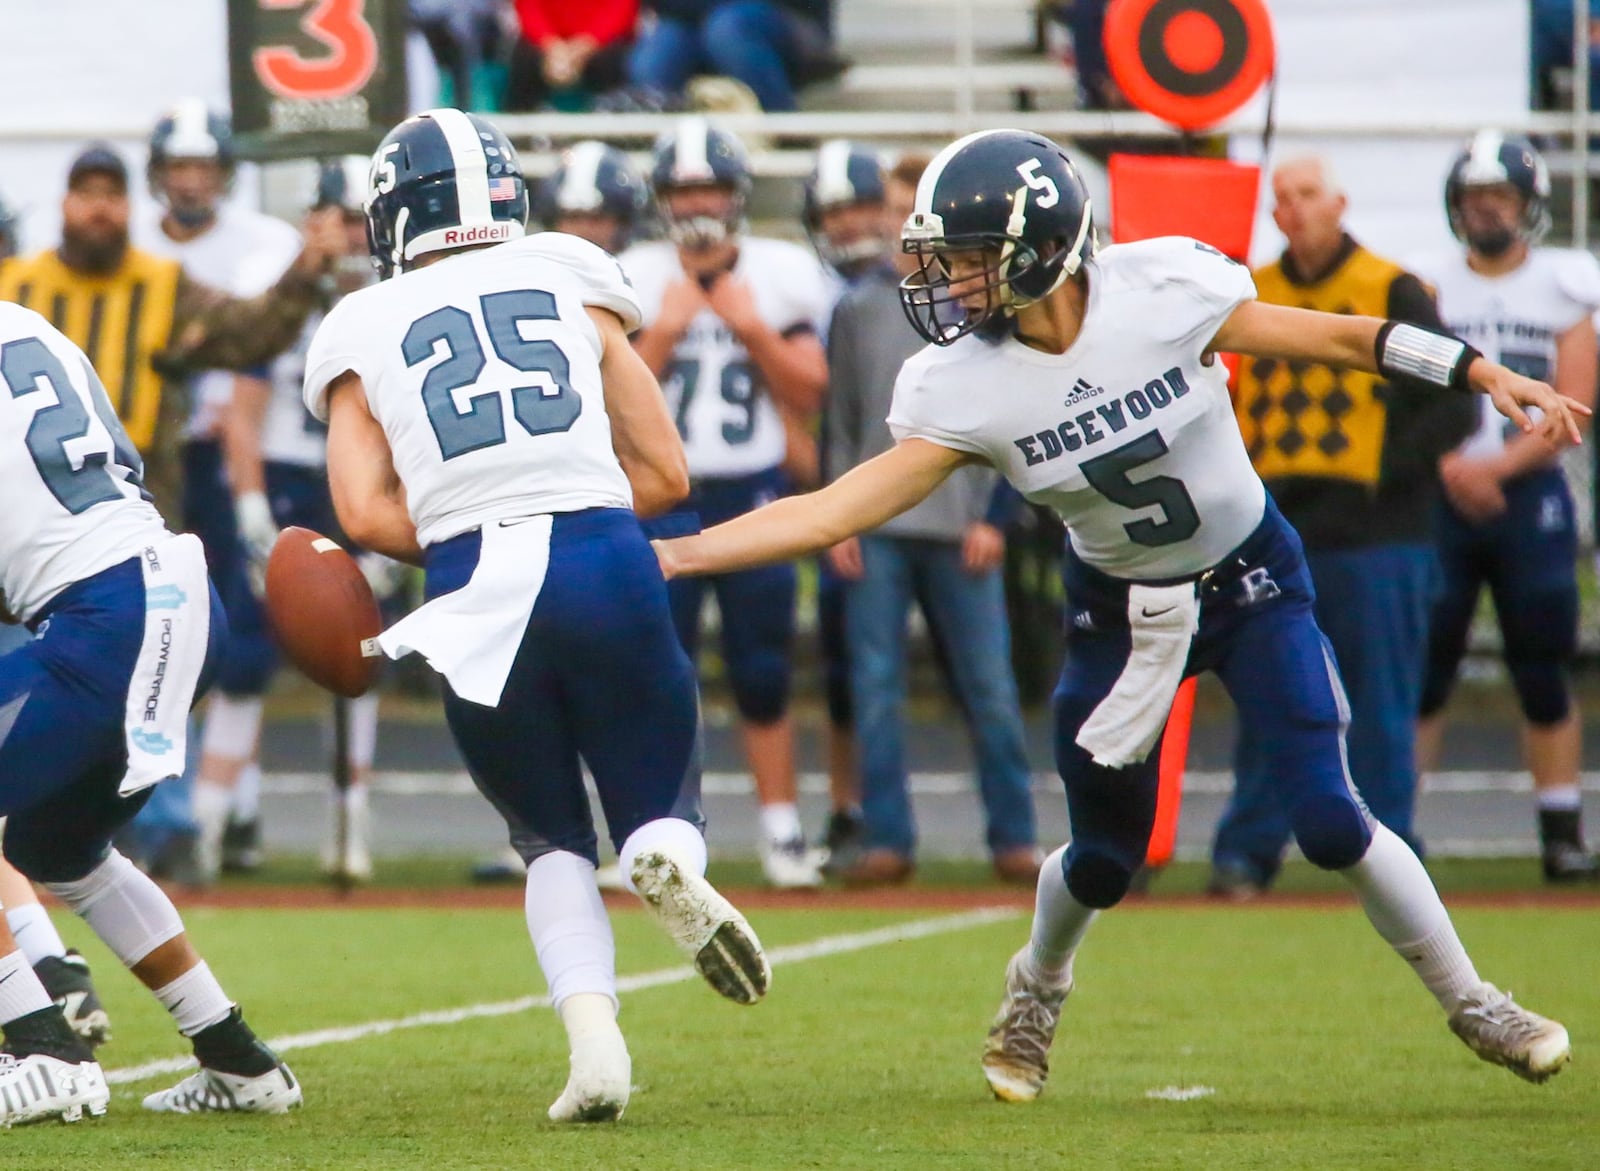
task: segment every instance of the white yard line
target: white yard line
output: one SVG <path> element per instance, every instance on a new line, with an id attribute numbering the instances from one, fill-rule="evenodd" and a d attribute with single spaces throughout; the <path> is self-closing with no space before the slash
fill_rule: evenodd
<path id="1" fill-rule="evenodd" d="M 826 957 L 974 928 L 1019 917 L 1023 913 L 1013 908 L 983 908 L 971 911 L 895 924 L 874 930 L 830 936 L 767 950 L 768 960 L 774 968 Z M 458 1023 L 473 1019 L 514 1014 L 549 1005 L 548 996 L 529 996 L 501 1002 L 484 1003 L 278 1037 L 266 1042 L 279 1053 L 345 1043 L 410 1029 Z M 110 1084 L 125 1084 L 184 1071 L 196 1064 L 191 1056 L 166 1058 L 105 1072 Z M 692 968 L 678 966 L 617 978 L 619 994 L 693 981 L 699 978 Z"/>

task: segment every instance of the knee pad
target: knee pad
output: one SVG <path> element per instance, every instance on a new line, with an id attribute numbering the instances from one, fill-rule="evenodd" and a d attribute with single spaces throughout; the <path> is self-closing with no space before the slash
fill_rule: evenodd
<path id="1" fill-rule="evenodd" d="M 1075 845 L 1069 852 L 1065 867 L 1066 885 L 1073 898 L 1085 906 L 1095 909 L 1105 909 L 1114 905 L 1123 898 L 1129 888 L 1136 865 L 1130 865 L 1109 852 L 1093 848 L 1078 850 Z"/>
<path id="2" fill-rule="evenodd" d="M 1322 869 L 1337 870 L 1353 865 L 1364 856 L 1371 841 L 1372 831 L 1368 813 L 1353 795 L 1316 793 L 1309 795 L 1295 803 L 1289 812 L 1296 842 L 1309 862 Z"/>
<path id="3" fill-rule="evenodd" d="M 763 652 L 746 656 L 737 668 L 730 662 L 731 683 L 736 706 L 742 718 L 752 723 L 763 725 L 774 723 L 784 715 L 788 707 L 790 666 L 787 655 Z"/>
<path id="4" fill-rule="evenodd" d="M 70 882 L 45 882 L 44 887 L 69 906 L 128 968 L 134 966 L 158 947 L 183 933 L 184 927 L 175 906 L 160 888 L 119 852 L 112 850 L 107 858 L 82 879 Z"/>
<path id="5" fill-rule="evenodd" d="M 1516 661 L 1508 659 L 1507 665 L 1524 716 L 1531 724 L 1545 726 L 1559 723 L 1565 719 L 1570 708 L 1570 695 L 1564 667 L 1560 662 L 1547 659 L 1540 661 Z"/>

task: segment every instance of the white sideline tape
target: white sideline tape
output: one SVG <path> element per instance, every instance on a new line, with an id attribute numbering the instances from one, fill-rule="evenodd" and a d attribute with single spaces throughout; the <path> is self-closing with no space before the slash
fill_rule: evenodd
<path id="1" fill-rule="evenodd" d="M 422 796 L 479 797 L 466 772 L 444 770 L 432 771 L 381 770 L 372 775 L 371 788 L 376 794 L 415 797 Z M 1472 770 L 1451 770 L 1425 775 L 1421 783 L 1422 794 L 1495 794 L 1532 792 L 1531 778 L 1524 772 Z M 330 783 L 326 772 L 286 771 L 263 774 L 261 793 L 271 796 L 326 795 Z M 975 792 L 971 771 L 917 771 L 909 775 L 909 791 L 916 796 L 964 795 Z M 1184 787 L 1187 794 L 1225 797 L 1233 791 L 1233 774 L 1224 770 L 1191 770 L 1186 774 Z M 715 771 L 703 774 L 702 793 L 707 796 L 742 796 L 755 792 L 748 773 Z M 826 773 L 802 772 L 798 779 L 800 791 L 811 796 L 829 792 Z M 1034 793 L 1060 795 L 1062 781 L 1053 773 L 1034 773 L 1031 788 Z M 1580 786 L 1587 791 L 1600 791 L 1600 772 L 1586 772 L 1580 775 Z"/>
<path id="2" fill-rule="evenodd" d="M 775 948 L 767 951 L 768 961 L 775 967 L 973 928 L 1020 917 L 1021 910 L 995 907 L 902 923 L 868 931 L 823 937 L 808 942 Z M 479 1004 L 290 1035 L 268 1040 L 266 1044 L 279 1053 L 345 1043 L 415 1028 L 454 1024 L 473 1019 L 510 1015 L 549 1005 L 547 996 L 529 996 L 506 1001 Z M 192 1056 L 156 1060 L 105 1072 L 108 1084 L 126 1084 L 161 1075 L 181 1072 L 196 1065 Z M 690 967 L 675 967 L 617 978 L 617 992 L 626 993 L 698 980 L 698 974 Z"/>

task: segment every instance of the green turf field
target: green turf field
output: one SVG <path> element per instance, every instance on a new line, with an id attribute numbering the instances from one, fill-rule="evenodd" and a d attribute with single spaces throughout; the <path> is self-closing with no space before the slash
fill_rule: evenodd
<path id="1" fill-rule="evenodd" d="M 670 946 L 638 912 L 617 915 L 620 971 L 655 983 L 622 996 L 638 1089 L 620 1125 L 576 1129 L 548 1124 L 543 1113 L 565 1081 L 565 1053 L 555 1016 L 541 1008 L 302 1047 L 287 1055 L 305 1086 L 306 1108 L 287 1118 L 145 1117 L 138 1097 L 177 1079 L 175 1073 L 115 1086 L 109 1117 L 68 1127 L 53 1122 L 0 1134 L 0 1168 L 603 1168 L 607 1171 L 738 1168 L 1317 1168 L 1591 1168 L 1600 1165 L 1600 1095 L 1591 1054 L 1600 1053 L 1597 913 L 1592 909 L 1463 910 L 1456 918 L 1483 971 L 1571 1029 L 1577 1063 L 1545 1088 L 1480 1063 L 1449 1034 L 1436 1007 L 1355 910 L 1144 905 L 1105 917 L 1085 948 L 1045 1097 L 1028 1107 L 990 1101 L 976 1062 L 1006 958 L 1025 936 L 1026 919 L 1013 910 L 988 921 L 969 912 L 769 911 L 751 916 L 777 958 L 773 995 L 753 1010 L 731 1006 L 681 972 Z M 543 992 L 520 915 L 511 910 L 190 910 L 192 933 L 258 1030 L 273 1038 L 534 996 Z M 73 922 L 67 933 L 93 959 L 117 1032 L 101 1056 L 112 1072 L 184 1053 L 164 1014 Z M 784 949 L 819 940 L 857 949 L 793 959 Z M 946 930 L 898 942 L 882 929 L 909 924 Z M 1152 1100 L 1152 1090 L 1208 1088 L 1193 1101 Z"/>

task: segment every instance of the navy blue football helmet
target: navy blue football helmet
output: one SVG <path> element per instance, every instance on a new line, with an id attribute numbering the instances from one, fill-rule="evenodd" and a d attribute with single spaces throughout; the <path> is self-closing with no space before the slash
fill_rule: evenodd
<path id="1" fill-rule="evenodd" d="M 840 272 L 852 272 L 876 260 L 886 252 L 886 243 L 879 233 L 843 244 L 835 244 L 821 228 L 824 212 L 857 204 L 882 204 L 886 198 L 882 161 L 875 152 L 844 140 L 831 140 L 821 145 L 815 167 L 804 182 L 802 222 L 809 239 L 821 260 Z"/>
<path id="2" fill-rule="evenodd" d="M 337 207 L 350 211 L 363 212 L 367 194 L 370 160 L 365 156 L 350 155 L 334 159 L 325 159 L 320 162 L 309 206 L 314 209 Z"/>
<path id="3" fill-rule="evenodd" d="M 542 226 L 553 229 L 562 216 L 570 214 L 596 214 L 608 216 L 617 221 L 618 233 L 608 250 L 615 252 L 626 246 L 649 208 L 649 195 L 643 178 L 624 152 L 604 143 L 590 140 L 576 143 L 563 153 L 557 170 L 540 185 L 534 213 Z"/>
<path id="4" fill-rule="evenodd" d="M 745 204 L 751 184 L 749 164 L 742 143 L 730 133 L 715 126 L 703 117 L 684 117 L 655 143 L 650 181 L 667 234 L 673 242 L 691 248 L 706 248 L 738 234 L 742 228 Z M 725 217 L 692 216 L 680 220 L 672 214 L 665 196 L 675 188 L 721 186 L 732 192 L 731 210 Z"/>
<path id="5" fill-rule="evenodd" d="M 164 180 L 166 166 L 174 161 L 193 160 L 215 162 L 221 170 L 224 192 L 231 185 L 237 160 L 228 116 L 207 109 L 202 99 L 193 98 L 182 101 L 158 121 L 151 134 L 146 172 L 147 184 L 152 195 L 178 223 L 191 227 L 199 227 L 214 218 L 217 210 L 211 198 L 184 197 L 170 193 Z"/>
<path id="6" fill-rule="evenodd" d="M 919 270 L 900 284 L 901 304 L 914 328 L 931 343 L 945 345 L 979 329 L 986 336 L 999 336 L 1016 310 L 1042 299 L 1076 274 L 1096 248 L 1088 190 L 1062 147 L 1040 134 L 1015 130 L 992 130 L 972 134 L 946 147 L 929 165 L 918 185 L 913 212 L 902 229 L 902 249 L 919 257 Z M 952 277 L 944 255 L 982 250 L 992 257 L 976 289 L 964 278 L 960 295 L 952 295 Z M 975 311 L 966 302 L 982 293 L 985 305 Z"/>
<path id="7" fill-rule="evenodd" d="M 1505 135 L 1492 129 L 1478 132 L 1454 160 L 1447 177 L 1444 194 L 1448 220 L 1456 238 L 1488 256 L 1502 255 L 1519 239 L 1531 245 L 1537 243 L 1549 229 L 1551 221 L 1549 206 L 1551 183 L 1547 164 L 1526 137 Z M 1461 197 L 1467 187 L 1509 184 L 1522 195 L 1524 209 L 1515 229 L 1469 229 L 1462 216 Z"/>
<path id="8" fill-rule="evenodd" d="M 408 269 L 417 257 L 432 252 L 517 239 L 524 234 L 529 210 L 527 188 L 514 150 L 505 135 L 485 118 L 448 107 L 413 115 L 392 129 L 372 156 L 366 203 L 369 248 L 378 271 L 385 278 Z"/>

